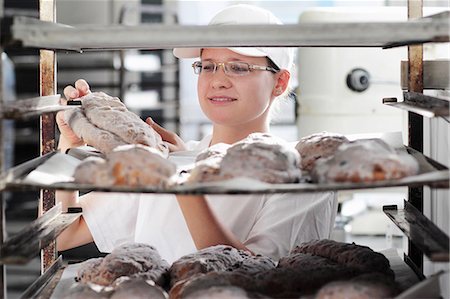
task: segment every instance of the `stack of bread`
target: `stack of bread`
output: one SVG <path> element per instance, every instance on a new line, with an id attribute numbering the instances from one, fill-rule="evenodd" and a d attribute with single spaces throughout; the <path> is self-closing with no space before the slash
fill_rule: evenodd
<path id="1" fill-rule="evenodd" d="M 353 141 L 349 141 L 345 136 L 335 133 L 321 132 L 304 137 L 297 143 L 296 148 L 301 156 L 301 169 L 310 174 L 313 181 L 321 183 L 336 182 L 351 182 L 355 183 L 364 182 L 371 182 L 384 180 L 397 179 L 417 174 L 419 170 L 418 162 L 410 155 L 397 151 L 381 139 L 362 139 Z"/>
<path id="2" fill-rule="evenodd" d="M 163 298 L 169 294 L 169 298 L 298 298 L 306 296 L 310 298 L 391 298 L 400 292 L 389 262 L 382 254 L 375 252 L 368 247 L 328 240 L 318 240 L 299 245 L 287 256 L 280 259 L 277 263 L 268 257 L 256 255 L 224 245 L 213 246 L 185 256 L 174 262 L 170 268 L 160 257 L 153 247 L 141 244 L 131 244 L 120 247 L 104 258 L 92 259 L 83 263 L 78 272 L 78 282 L 69 291 L 73 299 L 83 294 L 89 298 L 121 298 L 131 297 L 132 292 L 140 295 L 132 298 Z"/>

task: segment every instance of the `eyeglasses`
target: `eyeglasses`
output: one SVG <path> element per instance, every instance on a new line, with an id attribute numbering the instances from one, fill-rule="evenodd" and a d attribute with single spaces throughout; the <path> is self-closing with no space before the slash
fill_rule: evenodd
<path id="1" fill-rule="evenodd" d="M 225 74 L 232 76 L 243 76 L 247 75 L 254 70 L 269 71 L 273 73 L 277 73 L 279 71 L 274 68 L 269 66 L 264 66 L 254 65 L 243 62 L 234 61 L 230 62 L 222 62 L 218 63 L 211 61 L 197 61 L 192 64 L 195 74 L 200 74 L 202 73 L 207 74 L 211 74 L 216 72 L 220 65 L 223 67 Z"/>

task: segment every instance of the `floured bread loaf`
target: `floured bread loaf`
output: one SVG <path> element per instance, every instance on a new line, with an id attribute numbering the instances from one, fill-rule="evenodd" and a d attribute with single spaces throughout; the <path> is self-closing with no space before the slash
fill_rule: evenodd
<path id="1" fill-rule="evenodd" d="M 290 148 L 283 141 L 268 134 L 254 133 L 249 135 L 246 139 L 236 143 L 229 148 L 220 165 L 221 173 L 224 177 L 237 177 L 241 176 L 253 178 L 268 183 L 291 183 L 299 181 L 301 174 L 299 168 L 300 156 L 296 150 Z"/>
<path id="2" fill-rule="evenodd" d="M 167 158 L 168 152 L 168 148 L 158 133 L 135 114 L 129 111 L 119 99 L 101 92 L 97 92 L 81 97 L 82 107 L 65 111 L 65 120 L 77 135 L 90 145 L 94 146 L 103 153 L 109 153 L 117 146 L 123 144 L 142 144 L 157 149 Z"/>
<path id="3" fill-rule="evenodd" d="M 301 169 L 308 171 L 310 171 L 314 168 L 316 160 L 320 158 L 325 158 L 333 155 L 338 147 L 343 143 L 350 142 L 347 138 L 341 134 L 325 132 L 320 132 L 301 138 L 295 147 L 299 153 L 301 157 Z"/>
<path id="4" fill-rule="evenodd" d="M 115 185 L 122 186 L 139 186 L 143 187 L 147 186 L 166 187 L 171 184 L 172 177 L 176 172 L 176 165 L 164 158 L 161 153 L 149 147 L 137 144 L 139 145 L 127 145 L 118 147 L 114 151 L 107 154 L 105 159 L 97 158 L 89 158 L 84 160 L 76 169 L 74 175 L 75 181 L 79 183 L 92 184 L 100 186 L 111 186 Z"/>
<path id="5" fill-rule="evenodd" d="M 229 271 L 238 268 L 246 258 L 250 258 L 250 254 L 244 251 L 236 249 L 230 246 L 222 245 L 218 245 L 203 249 L 191 254 L 182 257 L 173 263 L 169 270 L 171 278 L 171 284 L 172 286 L 179 281 L 192 277 L 196 275 L 216 271 Z"/>
<path id="6" fill-rule="evenodd" d="M 298 182 L 301 176 L 299 168 L 300 156 L 296 150 L 289 148 L 285 142 L 269 134 L 263 133 L 253 133 L 246 138 L 232 145 L 225 150 L 216 151 L 214 150 L 204 152 L 199 155 L 201 157 L 191 172 L 191 176 L 187 182 L 206 182 L 219 181 L 239 177 L 247 177 L 259 180 L 268 183 L 289 183 Z"/>
<path id="7" fill-rule="evenodd" d="M 156 249 L 149 245 L 137 243 L 123 245 L 115 249 L 109 254 L 103 258 L 97 258 L 92 261 L 88 260 L 81 265 L 76 279 L 82 283 L 92 283 L 104 286 L 112 285 L 117 278 L 124 276 L 129 276 L 138 277 L 141 273 L 161 286 L 165 283 L 165 276 L 169 266 L 167 262 L 161 258 Z"/>
<path id="8" fill-rule="evenodd" d="M 219 143 L 214 145 L 213 145 L 202 151 L 198 154 L 196 158 L 196 162 L 197 162 L 209 159 L 219 159 L 223 158 L 226 154 L 227 150 L 230 146 L 231 145 L 223 143 Z"/>
<path id="9" fill-rule="evenodd" d="M 189 174 L 187 178 L 186 183 L 202 183 L 207 182 L 222 181 L 226 179 L 232 177 L 224 177 L 221 172 L 220 166 L 223 158 L 217 156 L 213 156 L 195 163 L 195 166 L 189 170 Z"/>
<path id="10" fill-rule="evenodd" d="M 220 168 L 220 164 L 223 158 L 226 154 L 226 152 L 230 145 L 222 143 L 218 143 L 204 150 L 197 155 L 195 164 L 193 168 L 189 170 L 189 174 L 186 181 L 188 183 L 197 183 L 219 181 L 226 179 L 221 175 Z"/>
<path id="11" fill-rule="evenodd" d="M 418 163 L 411 155 L 397 153 L 393 148 L 380 139 L 363 139 L 343 144 L 339 147 L 333 156 L 326 159 L 321 159 L 316 162 L 316 166 L 313 171 L 312 176 L 315 181 L 321 182 L 369 182 L 382 180 L 397 179 L 416 174 L 419 169 Z"/>
<path id="12" fill-rule="evenodd" d="M 92 124 L 86 117 L 83 113 L 82 109 L 77 108 L 68 110 L 65 111 L 65 121 L 69 125 L 76 135 L 82 139 L 88 144 L 93 146 L 101 152 L 106 154 L 116 147 L 127 143 L 116 135 L 106 130 L 100 128 Z"/>

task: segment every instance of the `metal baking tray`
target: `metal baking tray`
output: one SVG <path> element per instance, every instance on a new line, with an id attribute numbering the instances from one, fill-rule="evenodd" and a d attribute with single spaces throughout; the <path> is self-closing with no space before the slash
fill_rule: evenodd
<path id="1" fill-rule="evenodd" d="M 434 262 L 448 262 L 450 253 L 449 244 L 449 237 L 432 222 L 427 218 L 412 205 L 406 201 L 404 203 L 404 209 L 400 209 L 395 205 L 383 206 L 384 213 L 408 236 L 409 240 L 421 249 L 430 260 Z"/>
<path id="2" fill-rule="evenodd" d="M 48 113 L 53 113 L 64 110 L 72 109 L 82 104 L 78 101 L 72 101 L 67 105 L 60 105 L 60 99 L 61 97 L 58 93 L 57 95 L 43 96 L 33 98 L 18 100 L 17 101 L 4 103 L 3 107 L 0 111 L 0 119 L 16 119 L 21 120 L 28 119 L 32 117 L 36 117 Z"/>
<path id="3" fill-rule="evenodd" d="M 58 284 L 66 266 L 63 262 L 61 255 L 42 275 L 23 292 L 20 298 L 50 298 L 51 295 L 57 284 Z"/>
<path id="4" fill-rule="evenodd" d="M 412 155 L 419 163 L 419 174 L 395 180 L 387 180 L 374 182 L 354 183 L 311 183 L 307 182 L 284 184 L 268 184 L 249 178 L 235 178 L 227 181 L 195 184 L 177 184 L 167 188 L 148 187 L 102 186 L 74 183 L 71 175 L 79 160 L 71 156 L 55 152 L 42 156 L 11 169 L 0 178 L 0 185 L 4 185 L 5 189 L 19 190 L 38 189 L 48 189 L 94 191 L 115 192 L 149 193 L 196 194 L 238 194 L 271 193 L 299 193 L 329 191 L 379 188 L 403 186 L 417 187 L 426 185 L 436 188 L 449 188 L 449 171 L 447 167 L 427 157 L 411 148 L 406 147 L 407 152 Z M 58 167 L 63 171 L 68 171 L 60 176 L 63 180 L 55 179 L 52 175 L 57 172 Z M 35 177 L 31 182 L 29 177 Z M 43 166 L 47 170 L 41 170 Z"/>
<path id="5" fill-rule="evenodd" d="M 424 95 L 420 93 L 414 92 L 403 92 L 404 101 L 400 102 L 397 101 L 397 98 L 383 98 L 383 104 L 391 106 L 418 114 L 427 117 L 436 117 L 440 116 L 447 117 L 450 115 L 450 101 L 447 99 L 442 99 L 435 97 Z"/>
<path id="6" fill-rule="evenodd" d="M 24 46 L 51 49 L 82 51 L 93 50 L 144 49 L 170 49 L 176 47 L 187 47 L 276 46 L 298 47 L 303 46 L 326 47 L 391 47 L 430 42 L 449 42 L 449 20 L 448 13 L 442 13 L 440 17 L 419 19 L 402 22 L 335 22 L 291 24 L 282 26 L 274 25 L 252 25 L 216 26 L 172 25 L 146 24 L 137 26 L 115 25 L 99 26 L 98 24 L 70 26 L 62 24 L 40 21 L 36 19 L 18 16 L 14 18 L 11 28 L 12 41 L 19 42 Z"/>
<path id="7" fill-rule="evenodd" d="M 66 228 L 74 221 L 81 216 L 81 213 L 61 213 L 61 204 L 55 206 L 43 215 L 32 222 L 18 233 L 6 239 L 0 248 L 0 264 L 23 264 L 29 261 L 39 254 L 39 250 L 45 247 L 53 240 Z"/>
<path id="8" fill-rule="evenodd" d="M 436 277 L 439 277 L 443 273 L 438 273 L 427 278 L 419 278 L 416 274 L 400 257 L 396 249 L 392 248 L 380 251 L 389 261 L 391 268 L 395 274 L 395 279 L 399 287 L 402 292 L 394 298 L 397 299 L 424 297 L 429 298 L 440 298 L 441 289 L 439 284 L 439 280 L 436 281 Z M 63 271 L 63 273 L 56 285 L 52 285 L 51 299 L 59 299 L 67 297 L 67 292 L 75 283 L 75 277 L 80 265 L 80 263 L 68 265 Z M 432 281 L 434 283 L 430 285 Z M 419 293 L 422 296 L 418 296 Z"/>

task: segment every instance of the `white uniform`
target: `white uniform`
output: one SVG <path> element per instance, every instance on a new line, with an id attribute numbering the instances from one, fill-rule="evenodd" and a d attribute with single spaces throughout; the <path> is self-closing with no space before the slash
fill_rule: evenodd
<path id="1" fill-rule="evenodd" d="M 206 195 L 208 204 L 220 222 L 229 229 L 248 248 L 254 252 L 269 256 L 276 260 L 288 254 L 291 249 L 300 243 L 315 239 L 329 238 L 337 211 L 337 203 L 335 193 L 328 193 L 229 195 Z M 79 198 L 83 211 L 83 215 L 97 246 L 101 252 L 110 252 L 116 247 L 126 242 L 140 242 L 155 246 L 163 258 L 171 263 L 182 256 L 197 251 L 181 211 L 174 195 L 170 194 L 106 193 L 92 192 Z M 201 141 L 188 143 L 189 151 L 185 155 L 177 153 L 168 158 L 178 164 L 193 162 L 197 153 L 209 146 L 210 136 Z"/>

